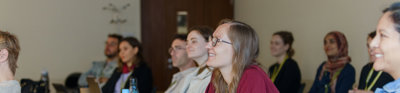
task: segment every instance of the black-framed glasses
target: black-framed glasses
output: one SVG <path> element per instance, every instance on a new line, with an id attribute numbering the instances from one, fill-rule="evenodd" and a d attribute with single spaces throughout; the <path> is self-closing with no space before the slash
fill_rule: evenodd
<path id="1" fill-rule="evenodd" d="M 227 41 L 216 38 L 213 38 L 211 39 L 212 45 L 214 48 L 218 42 L 222 42 L 228 44 L 232 44 L 232 43 Z"/>
<path id="2" fill-rule="evenodd" d="M 185 50 L 187 48 L 183 47 L 177 46 L 175 47 L 170 47 L 168 52 L 171 53 L 173 51 L 181 50 Z"/>

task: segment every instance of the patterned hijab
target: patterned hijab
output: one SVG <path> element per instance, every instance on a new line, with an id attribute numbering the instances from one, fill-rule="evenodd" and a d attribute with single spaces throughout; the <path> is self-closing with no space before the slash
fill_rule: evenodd
<path id="1" fill-rule="evenodd" d="M 345 65 L 351 61 L 351 59 L 348 55 L 348 45 L 347 40 L 344 34 L 338 31 L 331 31 L 333 32 L 329 32 L 325 37 L 325 38 L 328 36 L 333 36 L 337 44 L 338 52 L 339 53 L 335 56 L 328 56 L 327 54 L 328 59 L 326 63 L 324 65 L 320 74 L 319 79 L 320 80 L 321 80 L 325 72 L 330 72 L 330 79 L 332 79 L 334 75 L 334 73 L 338 71 L 344 67 Z M 331 80 L 331 89 L 333 93 L 334 93 L 336 82 L 336 80 Z"/>
<path id="2" fill-rule="evenodd" d="M 338 31 L 331 31 L 333 32 L 329 32 L 325 37 L 326 38 L 328 36 L 333 36 L 337 44 L 338 48 L 338 54 L 335 56 L 329 56 L 327 55 L 328 60 L 326 64 L 324 66 L 325 68 L 326 66 L 327 70 L 334 71 L 340 68 L 344 67 L 345 64 L 351 61 L 350 57 L 348 55 L 348 45 L 347 40 L 344 34 Z"/>

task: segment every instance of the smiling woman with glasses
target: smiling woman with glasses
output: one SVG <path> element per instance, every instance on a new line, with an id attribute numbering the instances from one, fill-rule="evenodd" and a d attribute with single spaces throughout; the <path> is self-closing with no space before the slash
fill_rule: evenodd
<path id="1" fill-rule="evenodd" d="M 213 37 L 207 47 L 209 55 L 208 61 L 206 63 L 209 67 L 214 67 L 212 79 L 207 88 L 206 93 L 280 93 L 268 77 L 266 73 L 260 68 L 258 63 L 255 60 L 259 53 L 259 39 L 256 33 L 253 28 L 246 24 L 241 22 L 228 20 L 223 20 L 216 30 L 213 34 Z"/>
<path id="2" fill-rule="evenodd" d="M 212 42 L 212 46 L 215 47 L 218 42 L 220 42 L 228 44 L 233 44 L 227 41 L 216 38 L 212 38 L 211 40 Z"/>

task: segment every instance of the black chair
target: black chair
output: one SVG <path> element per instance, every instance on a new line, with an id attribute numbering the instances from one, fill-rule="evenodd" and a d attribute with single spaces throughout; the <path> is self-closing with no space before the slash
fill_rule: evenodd
<path id="1" fill-rule="evenodd" d="M 65 84 L 67 91 L 68 89 L 68 93 L 78 93 L 80 92 L 79 89 L 78 81 L 80 76 L 81 76 L 81 73 L 77 72 L 76 72 L 74 73 L 73 73 L 69 75 L 68 76 L 65 81 Z"/>
<path id="2" fill-rule="evenodd" d="M 64 85 L 56 83 L 52 83 L 52 84 L 56 91 L 56 93 L 68 93 L 67 89 L 64 87 Z"/>
<path id="3" fill-rule="evenodd" d="M 54 88 L 55 88 L 57 92 L 55 93 L 80 93 L 78 83 L 79 78 L 81 74 L 82 73 L 76 72 L 74 73 L 73 73 L 69 75 L 68 76 L 65 81 L 65 86 L 61 84 L 54 83 L 52 84 Z"/>
<path id="4" fill-rule="evenodd" d="M 306 84 L 305 83 L 301 83 L 298 93 L 303 93 L 304 89 Z"/>
<path id="5" fill-rule="evenodd" d="M 77 88 L 79 89 L 78 82 L 79 78 L 81 75 L 81 73 L 77 72 L 71 74 L 66 78 L 65 82 L 65 86 L 68 88 L 72 88 L 70 89 Z"/>

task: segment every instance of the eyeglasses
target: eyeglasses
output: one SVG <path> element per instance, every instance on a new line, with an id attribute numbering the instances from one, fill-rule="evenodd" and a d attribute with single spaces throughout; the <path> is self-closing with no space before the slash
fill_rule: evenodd
<path id="1" fill-rule="evenodd" d="M 213 38 L 211 39 L 212 45 L 214 48 L 218 42 L 222 42 L 228 44 L 232 44 L 232 43 L 227 41 L 216 38 Z"/>
<path id="2" fill-rule="evenodd" d="M 177 46 L 175 47 L 170 47 L 169 49 L 169 53 L 173 52 L 172 51 L 185 50 L 187 48 Z"/>
<path id="3" fill-rule="evenodd" d="M 104 43 L 108 46 L 117 46 L 118 44 L 119 43 L 111 42 L 106 42 Z"/>

